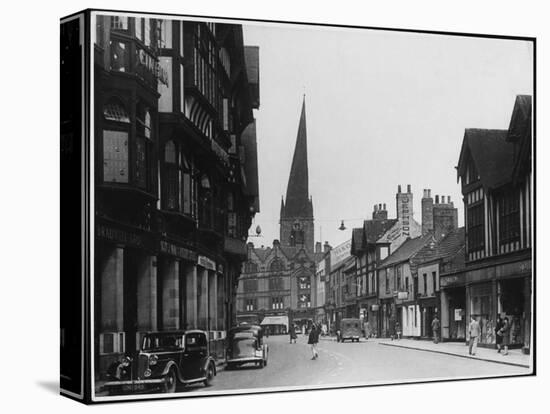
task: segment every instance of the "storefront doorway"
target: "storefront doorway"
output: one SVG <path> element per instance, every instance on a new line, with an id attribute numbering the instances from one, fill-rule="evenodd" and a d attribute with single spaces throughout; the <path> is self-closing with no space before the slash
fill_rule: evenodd
<path id="1" fill-rule="evenodd" d="M 466 313 L 465 311 L 466 307 L 465 288 L 461 287 L 459 288 L 450 289 L 447 291 L 448 303 L 448 310 L 449 340 L 466 340 Z"/>
<path id="2" fill-rule="evenodd" d="M 523 278 L 514 279 L 504 280 L 500 282 L 500 305 L 499 310 L 502 317 L 508 317 L 510 324 L 510 344 L 523 346 L 524 330 L 524 285 L 525 283 Z"/>

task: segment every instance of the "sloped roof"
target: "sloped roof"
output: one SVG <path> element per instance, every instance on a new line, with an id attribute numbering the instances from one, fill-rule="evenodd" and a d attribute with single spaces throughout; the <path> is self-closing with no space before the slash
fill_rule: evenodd
<path id="1" fill-rule="evenodd" d="M 457 254 L 458 251 L 462 249 L 465 243 L 465 234 L 464 227 L 462 227 L 450 233 L 438 242 L 432 243 L 428 243 L 415 254 L 413 260 L 415 264 L 419 264 L 431 262 L 440 259 L 451 257 Z"/>
<path id="2" fill-rule="evenodd" d="M 271 247 L 266 247 L 268 248 L 254 248 L 253 250 L 256 255 L 257 255 L 261 262 L 265 262 L 270 253 L 271 253 L 272 249 Z"/>
<path id="3" fill-rule="evenodd" d="M 352 231 L 352 236 L 351 253 L 354 254 L 358 252 L 363 250 L 364 248 L 363 238 L 364 232 L 363 228 L 354 228 Z"/>
<path id="4" fill-rule="evenodd" d="M 432 234 L 428 234 L 412 239 L 408 239 L 393 253 L 389 256 L 381 263 L 380 267 L 385 267 L 402 262 L 408 260 L 421 249 L 431 240 L 434 240 Z"/>
<path id="5" fill-rule="evenodd" d="M 364 223 L 364 227 L 366 235 L 366 239 L 367 243 L 375 243 L 389 230 L 394 226 L 398 219 L 386 219 L 384 220 L 366 220 Z"/>
<path id="6" fill-rule="evenodd" d="M 514 157 L 513 145 L 506 141 L 508 130 L 484 129 L 466 129 L 460 155 L 457 169 L 458 177 L 462 176 L 465 172 L 468 157 L 467 156 L 468 152 L 472 158 L 480 177 L 481 182 L 485 188 L 494 188 L 511 181 L 512 172 Z"/>

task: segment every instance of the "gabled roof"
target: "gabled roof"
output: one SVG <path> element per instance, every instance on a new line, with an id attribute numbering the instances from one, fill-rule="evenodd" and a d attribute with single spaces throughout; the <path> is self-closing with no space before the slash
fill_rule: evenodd
<path id="1" fill-rule="evenodd" d="M 351 252 L 352 254 L 356 254 L 364 249 L 364 242 L 363 244 L 364 238 L 364 232 L 363 228 L 354 228 L 352 231 L 352 235 Z"/>
<path id="2" fill-rule="evenodd" d="M 364 223 L 364 228 L 366 236 L 366 243 L 375 243 L 389 230 L 394 226 L 398 219 L 386 219 L 384 220 L 366 220 Z"/>
<path id="3" fill-rule="evenodd" d="M 507 183 L 511 180 L 512 168 L 514 159 L 513 146 L 506 141 L 508 130 L 482 129 L 466 129 L 465 132 L 461 151 L 457 168 L 458 178 L 465 174 L 466 168 L 470 156 L 479 174 L 482 185 L 487 189 L 494 188 Z"/>
<path id="4" fill-rule="evenodd" d="M 457 252 L 461 250 L 465 244 L 465 237 L 464 226 L 455 231 L 451 232 L 438 242 L 432 243 L 428 243 L 415 254 L 413 260 L 417 265 L 455 256 Z"/>
<path id="5" fill-rule="evenodd" d="M 385 267 L 409 260 L 413 256 L 429 242 L 435 240 L 431 234 L 427 234 L 413 239 L 408 239 L 393 253 L 384 260 L 380 265 L 380 267 Z"/>
<path id="6" fill-rule="evenodd" d="M 259 259 L 261 262 L 265 262 L 270 253 L 271 253 L 272 249 L 271 247 L 266 247 L 268 248 L 254 248 L 253 251 Z"/>
<path id="7" fill-rule="evenodd" d="M 532 119 L 531 96 L 527 95 L 518 95 L 513 110 L 506 140 L 514 145 L 514 160 L 513 175 L 514 183 L 521 180 L 531 171 L 532 151 Z"/>

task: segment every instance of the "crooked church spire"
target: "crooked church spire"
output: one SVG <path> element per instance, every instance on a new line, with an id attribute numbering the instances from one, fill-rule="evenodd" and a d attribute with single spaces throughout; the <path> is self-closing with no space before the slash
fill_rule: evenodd
<path id="1" fill-rule="evenodd" d="M 286 194 L 286 200 L 281 201 L 280 231 L 281 235 L 280 241 L 282 245 L 297 247 L 303 247 L 308 252 L 313 253 L 314 235 L 314 225 L 312 201 L 309 195 L 308 174 L 307 145 L 306 115 L 305 106 L 305 95 L 304 97 L 294 152 Z"/>
<path id="2" fill-rule="evenodd" d="M 312 207 L 309 196 L 308 177 L 307 144 L 306 115 L 305 108 L 305 95 L 299 123 L 297 136 L 292 164 L 287 188 L 284 215 L 287 217 L 313 217 Z"/>

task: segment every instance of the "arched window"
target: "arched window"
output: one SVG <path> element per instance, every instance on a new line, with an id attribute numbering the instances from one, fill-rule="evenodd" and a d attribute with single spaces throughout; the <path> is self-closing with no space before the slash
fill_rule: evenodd
<path id="1" fill-rule="evenodd" d="M 281 259 L 277 258 L 276 258 L 271 262 L 270 267 L 270 271 L 276 272 L 277 271 L 282 271 L 284 267 L 283 261 Z"/>
<path id="2" fill-rule="evenodd" d="M 250 262 L 246 262 L 244 268 L 245 266 L 245 273 L 257 273 L 258 271 L 258 267 L 256 263 L 249 261 Z"/>

